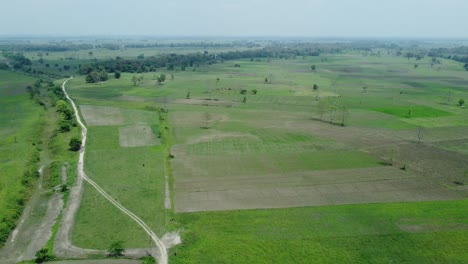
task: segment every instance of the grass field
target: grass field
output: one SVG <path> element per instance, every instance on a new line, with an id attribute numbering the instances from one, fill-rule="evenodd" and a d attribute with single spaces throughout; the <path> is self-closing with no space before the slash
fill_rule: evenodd
<path id="1" fill-rule="evenodd" d="M 184 243 L 171 251 L 171 263 L 463 263 L 467 257 L 464 247 L 467 241 L 466 189 L 454 183 L 468 181 L 463 174 L 468 170 L 468 157 L 464 148 L 468 139 L 468 111 L 456 105 L 457 99 L 468 98 L 468 76 L 459 63 L 443 60 L 437 69 L 430 66 L 430 57 L 421 60 L 417 69 L 406 58 L 389 56 L 373 57 L 351 53 L 328 56 L 324 63 L 319 56 L 284 60 L 239 60 L 167 73 L 168 79 L 164 85 L 156 85 L 156 73 L 137 74 L 123 73 L 122 79 L 87 85 L 82 78 L 75 78 L 70 85 L 70 93 L 77 101 L 90 131 L 85 171 L 109 193 L 138 215 L 160 234 L 179 227 Z M 106 248 L 113 240 L 122 239 L 130 247 L 147 246 L 149 240 L 135 225 L 127 222 L 87 187 L 74 234 L 74 242 L 81 247 Z M 154 107 L 169 108 L 169 128 L 173 141 L 169 170 L 173 209 L 164 209 L 164 177 L 165 143 L 158 138 L 161 129 Z M 144 76 L 143 82 L 135 86 L 130 80 L 134 76 Z M 329 102 L 325 112 L 321 113 L 321 102 Z M 309 70 L 312 63 L 317 65 L 316 73 Z"/>
<path id="2" fill-rule="evenodd" d="M 464 246 L 468 243 L 468 217 L 464 209 L 468 205 L 466 200 L 452 202 L 434 202 L 354 205 L 325 207 L 312 207 L 281 209 L 234 211 L 178 214 L 177 218 L 186 229 L 183 245 L 172 250 L 170 263 L 461 263 L 465 263 L 468 256 Z"/>
<path id="3" fill-rule="evenodd" d="M 15 226 L 16 217 L 22 212 L 18 208 L 23 206 L 30 189 L 22 183 L 23 175 L 26 171 L 40 169 L 36 163 L 39 157 L 40 133 L 36 128 L 41 126 L 41 118 L 44 114 L 43 109 L 32 100 L 29 99 L 29 95 L 26 91 L 26 86 L 34 84 L 35 79 L 15 73 L 0 71 L 0 103 L 1 107 L 0 116 L 0 169 L 1 173 L 0 182 L 0 234 L 1 236 L 0 241 L 5 241 L 11 228 Z M 34 178 L 31 184 L 35 183 Z"/>
<path id="4" fill-rule="evenodd" d="M 101 186 L 112 196 L 148 223 L 150 227 L 158 233 L 165 231 L 166 217 L 164 206 L 164 151 L 157 136 L 159 120 L 156 112 L 127 109 L 123 108 L 82 105 L 84 119 L 88 126 L 89 132 L 86 160 L 86 174 Z M 124 240 L 127 247 L 148 247 L 148 238 L 136 223 L 127 218 L 105 200 L 90 186 L 86 186 L 82 205 L 77 216 L 77 221 L 73 237 L 74 243 L 81 247 L 106 249 L 109 245 L 109 241 Z M 98 223 L 94 220 L 101 219 Z"/>

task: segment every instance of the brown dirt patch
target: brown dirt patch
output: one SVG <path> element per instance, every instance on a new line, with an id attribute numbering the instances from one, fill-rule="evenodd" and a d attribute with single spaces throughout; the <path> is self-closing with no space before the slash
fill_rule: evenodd
<path id="1" fill-rule="evenodd" d="M 137 125 L 133 126 L 119 127 L 119 142 L 121 147 L 135 147 L 148 146 L 152 146 L 160 144 L 160 140 L 155 136 L 150 126 L 144 125 Z"/>
<path id="2" fill-rule="evenodd" d="M 174 183 L 175 195 L 175 212 L 213 211 L 223 210 L 269 208 L 279 208 L 309 206 L 387 202 L 446 200 L 462 198 L 456 193 L 436 184 L 425 182 L 419 177 L 413 174 L 405 172 L 393 167 L 378 167 L 375 168 L 305 172 L 285 174 L 253 175 L 247 175 L 236 177 L 215 177 L 193 178 L 184 180 L 176 178 Z"/>
<path id="3" fill-rule="evenodd" d="M 87 125 L 92 126 L 102 126 L 119 125 L 123 125 L 125 119 L 121 112 L 120 108 L 115 107 L 99 106 L 85 105 L 81 105 L 80 108 L 82 115 L 84 118 Z"/>

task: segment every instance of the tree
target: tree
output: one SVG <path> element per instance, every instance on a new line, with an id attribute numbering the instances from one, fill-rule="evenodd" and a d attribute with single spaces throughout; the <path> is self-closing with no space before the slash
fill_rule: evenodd
<path id="1" fill-rule="evenodd" d="M 414 64 L 414 69 L 418 68 L 418 64 Z"/>
<path id="2" fill-rule="evenodd" d="M 77 151 L 81 149 L 81 146 L 82 142 L 79 138 L 75 137 L 71 138 L 71 139 L 69 143 L 69 146 L 71 151 Z"/>
<path id="3" fill-rule="evenodd" d="M 121 72 L 119 71 L 115 71 L 114 75 L 115 79 L 120 79 L 121 75 Z"/>
<path id="4" fill-rule="evenodd" d="M 313 85 L 313 90 L 316 91 L 319 89 L 318 85 L 316 84 Z"/>
<path id="5" fill-rule="evenodd" d="M 93 56 L 93 51 L 89 51 L 88 54 L 90 58 Z"/>
<path id="6" fill-rule="evenodd" d="M 362 89 L 363 89 L 363 93 L 367 93 L 368 86 L 367 88 L 367 86 L 363 86 Z"/>
<path id="7" fill-rule="evenodd" d="M 247 97 L 245 95 L 243 98 L 243 101 L 241 102 L 246 103 L 247 101 Z"/>
<path id="8" fill-rule="evenodd" d="M 205 126 L 202 128 L 209 129 L 210 127 L 210 125 L 212 117 L 210 112 L 206 112 L 204 115 L 205 122 Z"/>
<path id="9" fill-rule="evenodd" d="M 125 251 L 125 249 L 123 246 L 123 241 L 116 241 L 111 244 L 108 250 L 108 256 L 110 257 L 114 257 L 123 256 Z"/>
<path id="10" fill-rule="evenodd" d="M 320 116 L 320 120 L 323 120 L 323 117 L 326 112 L 327 114 L 327 112 L 329 108 L 329 100 L 328 100 L 324 98 L 319 101 L 317 107 L 318 113 Z"/>
<path id="11" fill-rule="evenodd" d="M 171 73 L 171 80 L 173 81 L 175 78 L 174 74 Z"/>
<path id="12" fill-rule="evenodd" d="M 312 65 L 311 68 L 311 69 L 314 73 L 316 70 L 316 65 Z"/>
<path id="13" fill-rule="evenodd" d="M 132 79 L 131 79 L 134 86 L 138 86 L 137 85 L 139 81 L 139 79 L 135 76 L 133 76 Z"/>
<path id="14" fill-rule="evenodd" d="M 102 71 L 92 71 L 86 75 L 86 82 L 89 83 L 97 83 L 99 82 L 108 80 L 108 73 L 104 70 L 100 70 Z"/>
<path id="15" fill-rule="evenodd" d="M 465 70 L 468 71 L 468 64 L 467 62 L 464 66 Z"/>
<path id="16" fill-rule="evenodd" d="M 465 102 L 464 99 L 460 99 L 458 102 L 459 106 L 463 106 Z"/>
<path id="17" fill-rule="evenodd" d="M 345 126 L 345 122 L 347 117 L 349 113 L 346 105 L 342 102 L 341 101 L 337 108 L 340 112 L 341 116 L 341 126 Z"/>
<path id="18" fill-rule="evenodd" d="M 157 77 L 157 82 L 160 86 L 161 85 L 164 83 L 166 79 L 166 75 L 164 74 L 159 74 L 161 75 Z"/>
<path id="19" fill-rule="evenodd" d="M 47 248 L 43 248 L 41 249 L 35 253 L 35 258 L 36 256 L 35 262 L 37 263 L 41 263 L 50 261 L 54 259 L 54 256 L 51 254 L 50 254 L 48 249 Z"/>
<path id="20" fill-rule="evenodd" d="M 269 82 L 268 77 L 266 77 L 264 81 L 265 84 L 268 84 Z"/>

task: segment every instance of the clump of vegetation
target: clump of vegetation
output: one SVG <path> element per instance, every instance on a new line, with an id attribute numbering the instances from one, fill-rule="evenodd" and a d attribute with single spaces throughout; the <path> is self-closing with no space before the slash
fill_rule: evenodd
<path id="1" fill-rule="evenodd" d="M 142 260 L 142 264 L 155 264 L 156 262 L 155 258 L 151 256 L 147 256 L 145 257 L 144 257 L 140 260 Z"/>
<path id="2" fill-rule="evenodd" d="M 69 143 L 69 147 L 71 148 L 68 148 L 72 151 L 76 151 L 80 150 L 82 143 L 82 142 L 79 138 L 75 137 L 72 137 Z"/>
<path id="3" fill-rule="evenodd" d="M 164 74 L 159 74 L 161 75 L 157 77 L 157 81 L 158 85 L 162 85 L 165 81 L 166 79 L 166 75 Z"/>
<path id="4" fill-rule="evenodd" d="M 108 249 L 108 256 L 111 257 L 116 257 L 123 256 L 125 251 L 125 249 L 123 245 L 123 241 L 115 241 L 117 242 L 113 242 Z"/>
<path id="5" fill-rule="evenodd" d="M 460 99 L 458 102 L 459 107 L 460 106 L 463 106 L 465 103 L 464 99 Z"/>
<path id="6" fill-rule="evenodd" d="M 55 257 L 49 251 L 49 249 L 45 248 L 43 248 L 38 251 L 37 251 L 35 255 L 36 259 L 35 258 L 35 263 L 41 263 L 50 261 L 54 260 Z"/>
<path id="7" fill-rule="evenodd" d="M 108 79 L 108 73 L 104 70 L 96 71 L 97 70 L 89 72 L 86 77 L 86 82 L 89 83 L 96 83 L 109 80 Z"/>

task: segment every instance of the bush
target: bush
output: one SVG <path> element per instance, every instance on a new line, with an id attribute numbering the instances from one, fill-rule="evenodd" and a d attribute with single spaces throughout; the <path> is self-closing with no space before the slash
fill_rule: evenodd
<path id="1" fill-rule="evenodd" d="M 108 256 L 113 257 L 123 256 L 123 252 L 125 252 L 125 250 L 123 246 L 123 241 L 116 241 L 111 244 L 108 250 Z"/>
<path id="2" fill-rule="evenodd" d="M 80 150 L 82 142 L 79 138 L 75 137 L 71 138 L 71 139 L 69 143 L 69 146 L 71 151 L 76 151 Z"/>
<path id="3" fill-rule="evenodd" d="M 35 255 L 36 257 L 35 262 L 37 263 L 41 263 L 50 261 L 54 259 L 54 257 L 49 251 L 47 248 L 43 248 L 38 251 L 37 251 Z"/>

